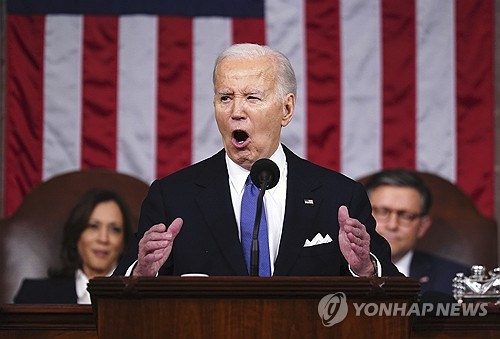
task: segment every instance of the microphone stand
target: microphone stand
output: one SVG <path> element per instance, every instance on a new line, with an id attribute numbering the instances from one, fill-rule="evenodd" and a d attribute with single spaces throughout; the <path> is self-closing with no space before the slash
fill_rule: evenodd
<path id="1" fill-rule="evenodd" d="M 260 186 L 260 191 L 257 200 L 257 205 L 250 251 L 250 276 L 259 276 L 259 243 L 258 238 L 263 206 L 263 197 L 266 190 L 274 187 L 278 183 L 280 174 L 278 166 L 271 160 L 266 158 L 263 158 L 256 161 L 252 166 L 250 173 L 251 180 L 256 186 Z"/>
<path id="2" fill-rule="evenodd" d="M 251 265 L 250 274 L 252 276 L 259 276 L 259 245 L 258 236 L 260 227 L 260 223 L 262 212 L 263 198 L 264 194 L 269 182 L 270 177 L 267 175 L 262 175 L 261 180 L 261 185 L 259 194 L 257 200 L 257 207 L 252 238 L 250 258 L 250 267 Z"/>

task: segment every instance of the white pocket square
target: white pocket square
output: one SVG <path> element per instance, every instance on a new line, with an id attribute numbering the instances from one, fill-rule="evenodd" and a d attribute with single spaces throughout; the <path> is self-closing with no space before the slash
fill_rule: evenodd
<path id="1" fill-rule="evenodd" d="M 331 237 L 328 234 L 324 237 L 319 233 L 311 240 L 306 239 L 304 246 L 305 247 L 309 247 L 318 245 L 323 244 L 329 243 L 333 241 Z"/>

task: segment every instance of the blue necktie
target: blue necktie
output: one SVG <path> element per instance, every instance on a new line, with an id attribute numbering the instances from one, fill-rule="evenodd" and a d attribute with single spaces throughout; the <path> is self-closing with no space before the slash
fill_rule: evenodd
<path id="1" fill-rule="evenodd" d="M 248 270 L 250 273 L 250 258 L 252 238 L 255 220 L 257 202 L 257 198 L 260 190 L 254 185 L 249 176 L 246 182 L 241 205 L 241 217 L 240 221 L 241 233 L 241 241 Z M 259 245 L 259 276 L 271 276 L 270 265 L 270 261 L 268 237 L 268 232 L 265 209 L 263 205 L 258 237 Z"/>

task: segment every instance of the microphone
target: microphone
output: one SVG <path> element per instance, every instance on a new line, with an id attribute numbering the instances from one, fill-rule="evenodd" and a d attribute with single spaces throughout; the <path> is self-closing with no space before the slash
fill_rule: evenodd
<path id="1" fill-rule="evenodd" d="M 252 166 L 250 173 L 250 177 L 252 181 L 260 190 L 257 200 L 257 206 L 251 245 L 250 262 L 250 276 L 258 276 L 259 270 L 259 246 L 258 237 L 262 212 L 263 197 L 266 189 L 271 189 L 278 183 L 280 174 L 278 166 L 271 160 L 266 158 L 263 158 L 256 161 Z"/>
<path id="2" fill-rule="evenodd" d="M 264 190 L 273 188 L 278 183 L 280 175 L 279 168 L 271 159 L 263 158 L 256 161 L 253 165 L 250 172 L 250 176 L 254 184 L 258 187 L 262 189 L 265 184 Z"/>

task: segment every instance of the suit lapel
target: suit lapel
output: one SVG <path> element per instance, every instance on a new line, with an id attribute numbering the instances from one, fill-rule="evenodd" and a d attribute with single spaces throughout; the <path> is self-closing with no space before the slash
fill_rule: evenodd
<path id="1" fill-rule="evenodd" d="M 312 226 L 312 223 L 322 203 L 322 198 L 316 191 L 322 185 L 316 178 L 306 177 L 303 165 L 303 161 L 284 146 L 288 166 L 287 183 L 287 192 L 284 222 L 278 255 L 275 264 L 274 275 L 287 275 L 303 248 L 305 240 Z"/>
<path id="2" fill-rule="evenodd" d="M 196 199 L 214 239 L 230 266 L 236 275 L 243 275 L 248 274 L 246 267 L 240 242 L 230 192 L 229 183 L 224 151 L 222 150 L 207 162 L 207 165 L 200 175 L 197 180 L 197 184 L 200 188 L 200 193 Z"/>

